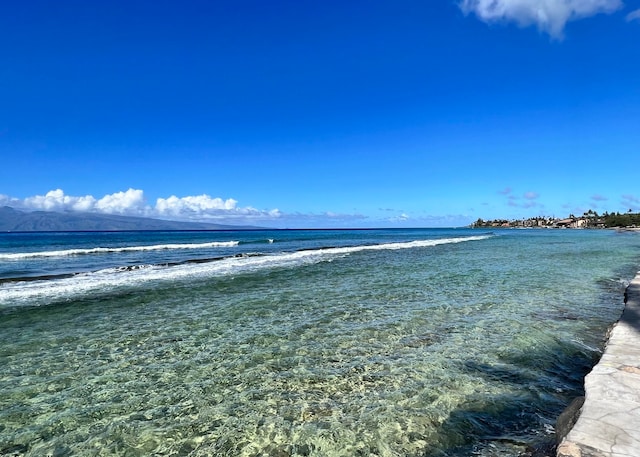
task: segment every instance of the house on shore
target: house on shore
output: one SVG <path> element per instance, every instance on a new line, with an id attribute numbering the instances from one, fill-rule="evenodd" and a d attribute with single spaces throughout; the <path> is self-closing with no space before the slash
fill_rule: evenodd
<path id="1" fill-rule="evenodd" d="M 562 228 L 585 228 L 587 225 L 587 220 L 579 218 L 568 218 L 556 221 L 555 226 Z"/>

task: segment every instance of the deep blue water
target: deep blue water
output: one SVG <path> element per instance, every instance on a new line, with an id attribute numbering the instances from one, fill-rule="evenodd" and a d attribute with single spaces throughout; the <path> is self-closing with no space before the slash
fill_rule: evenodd
<path id="1" fill-rule="evenodd" d="M 550 446 L 556 416 L 582 390 L 582 377 L 598 359 L 608 327 L 617 320 L 623 307 L 623 290 L 640 266 L 640 236 L 636 233 L 582 230 L 515 230 L 417 229 L 410 230 L 67 233 L 0 233 L 0 455 L 187 456 L 519 456 Z"/>

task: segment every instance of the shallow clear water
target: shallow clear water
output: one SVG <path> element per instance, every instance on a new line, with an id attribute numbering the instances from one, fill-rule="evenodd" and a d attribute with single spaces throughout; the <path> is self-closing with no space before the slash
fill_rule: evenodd
<path id="1" fill-rule="evenodd" d="M 0 254 L 143 246 L 156 248 L 0 259 L 0 400 L 0 455 L 186 456 L 517 456 L 552 443 L 555 418 L 582 388 L 582 378 L 599 357 L 606 331 L 622 311 L 624 287 L 640 266 L 640 235 L 607 231 L 499 230 L 491 233 L 474 230 L 383 230 L 375 231 L 312 231 L 0 235 Z M 180 248 L 167 245 L 230 242 L 234 245 Z M 83 274 L 46 279 L 48 273 Z"/>

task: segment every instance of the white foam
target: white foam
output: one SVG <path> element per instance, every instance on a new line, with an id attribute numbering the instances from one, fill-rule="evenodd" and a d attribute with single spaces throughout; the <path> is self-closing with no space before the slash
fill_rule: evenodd
<path id="1" fill-rule="evenodd" d="M 358 252 L 369 251 L 408 249 L 430 247 L 439 245 L 482 240 L 491 236 L 481 236 L 411 241 L 411 242 L 318 249 L 259 256 L 231 257 L 216 261 L 172 266 L 140 266 L 133 268 L 112 268 L 55 280 L 31 281 L 5 283 L 0 285 L 0 306 L 45 304 L 55 301 L 77 297 L 98 291 L 105 292 L 120 288 L 137 287 L 144 283 L 226 276 L 271 268 L 287 268 L 331 260 Z"/>
<path id="2" fill-rule="evenodd" d="M 0 260 L 17 260 L 41 257 L 60 257 L 82 255 L 110 253 L 131 252 L 162 250 L 191 249 L 200 249 L 220 247 L 231 247 L 239 245 L 239 241 L 228 241 L 226 242 L 212 242 L 192 244 L 175 244 L 147 245 L 116 247 L 100 247 L 84 249 L 74 249 L 17 253 L 0 253 Z"/>

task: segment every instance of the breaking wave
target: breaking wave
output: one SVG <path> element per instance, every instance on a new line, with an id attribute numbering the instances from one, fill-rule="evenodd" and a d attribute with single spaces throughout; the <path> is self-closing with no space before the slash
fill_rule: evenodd
<path id="1" fill-rule="evenodd" d="M 60 257 L 112 253 L 131 252 L 150 251 L 188 249 L 201 249 L 223 247 L 233 247 L 238 245 L 240 241 L 228 241 L 226 242 L 214 242 L 200 243 L 145 245 L 117 247 L 99 247 L 83 249 L 72 249 L 16 253 L 0 253 L 0 260 L 18 260 L 42 257 Z"/>
<path id="2" fill-rule="evenodd" d="M 440 245 L 482 240 L 492 237 L 488 235 L 464 237 L 423 240 L 404 242 L 342 247 L 334 247 L 273 254 L 238 254 L 233 256 L 215 259 L 191 261 L 175 264 L 140 265 L 110 268 L 92 272 L 75 274 L 58 278 L 26 281 L 22 280 L 8 281 L 0 285 L 0 308 L 40 305 L 73 298 L 86 294 L 98 292 L 109 292 L 117 289 L 139 287 L 145 283 L 199 279 L 246 273 L 272 268 L 290 268 L 327 261 L 359 252 L 424 248 Z M 210 243 L 197 245 L 207 247 Z"/>

